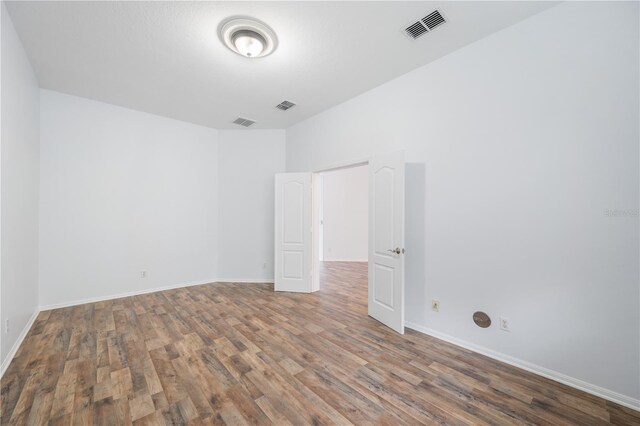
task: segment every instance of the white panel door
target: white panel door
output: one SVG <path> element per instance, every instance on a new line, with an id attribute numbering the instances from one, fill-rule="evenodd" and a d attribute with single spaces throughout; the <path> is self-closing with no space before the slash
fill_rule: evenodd
<path id="1" fill-rule="evenodd" d="M 400 333 L 404 333 L 404 183 L 405 179 L 404 152 L 398 152 L 388 155 L 380 156 L 371 160 L 369 166 L 369 263 L 368 292 L 368 313 L 372 317 Z"/>
<path id="2" fill-rule="evenodd" d="M 280 173 L 275 176 L 275 280 L 274 291 L 303 292 L 308 293 L 312 291 L 312 278 L 311 274 L 312 256 L 312 219 L 311 173 Z"/>

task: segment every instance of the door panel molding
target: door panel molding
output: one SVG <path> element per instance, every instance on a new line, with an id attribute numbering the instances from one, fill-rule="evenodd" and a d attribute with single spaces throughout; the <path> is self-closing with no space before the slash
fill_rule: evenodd
<path id="1" fill-rule="evenodd" d="M 311 219 L 312 215 L 311 178 L 311 173 L 280 173 L 275 176 L 275 274 L 274 291 L 302 292 L 307 293 L 312 292 L 312 278 L 311 274 L 312 262 L 312 240 Z"/>
<path id="2" fill-rule="evenodd" d="M 370 316 L 400 333 L 404 333 L 404 183 L 405 179 L 404 152 L 397 152 L 392 154 L 377 156 L 369 161 L 369 247 L 368 312 Z"/>

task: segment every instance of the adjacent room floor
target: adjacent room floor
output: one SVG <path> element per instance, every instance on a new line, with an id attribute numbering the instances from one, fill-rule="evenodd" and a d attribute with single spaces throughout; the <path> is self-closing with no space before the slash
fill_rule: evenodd
<path id="1" fill-rule="evenodd" d="M 406 335 L 399 335 L 367 316 L 367 263 L 332 263 L 322 264 L 323 290 L 314 294 L 292 294 L 274 293 L 271 285 L 222 283 L 190 287 L 42 312 L 35 323 L 2 380 L 2 424 L 72 424 L 210 424 L 421 424 L 640 424 L 639 413 L 408 329 Z"/>

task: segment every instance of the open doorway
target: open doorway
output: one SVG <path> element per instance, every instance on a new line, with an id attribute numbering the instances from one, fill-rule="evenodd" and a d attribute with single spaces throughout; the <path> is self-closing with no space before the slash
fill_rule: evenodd
<path id="1" fill-rule="evenodd" d="M 318 231 L 317 251 L 319 290 L 324 293 L 338 294 L 345 291 L 357 296 L 363 305 L 367 303 L 369 219 L 369 172 L 367 163 L 328 171 L 316 174 L 316 189 L 318 193 L 316 208 L 316 222 L 315 227 Z"/>
<path id="2" fill-rule="evenodd" d="M 321 290 L 320 243 L 320 217 L 323 229 L 322 258 L 326 263 L 329 250 L 325 229 L 328 225 L 326 206 L 320 216 L 319 205 L 323 204 L 326 187 L 322 192 L 322 174 L 352 167 L 367 165 L 367 187 L 358 192 L 363 195 L 368 194 L 367 201 L 368 212 L 359 219 L 366 222 L 368 229 L 368 253 L 364 271 L 357 271 L 346 264 L 356 262 L 343 261 L 332 270 L 324 269 L 325 285 L 328 275 L 337 272 L 344 282 L 352 282 L 356 276 L 368 299 L 366 305 L 368 315 L 400 333 L 404 333 L 404 182 L 405 164 L 403 151 L 374 156 L 364 161 L 307 172 L 291 172 L 275 174 L 275 264 L 274 292 L 288 292 L 311 293 Z M 343 216 L 354 211 L 348 204 L 352 197 L 346 195 L 339 204 Z M 338 279 L 334 280 L 338 297 L 348 295 L 353 289 L 341 287 Z M 331 261 L 336 261 L 336 248 L 331 246 Z M 348 298 L 344 297 L 347 309 L 351 309 Z M 344 268 L 352 270 L 349 274 Z"/>

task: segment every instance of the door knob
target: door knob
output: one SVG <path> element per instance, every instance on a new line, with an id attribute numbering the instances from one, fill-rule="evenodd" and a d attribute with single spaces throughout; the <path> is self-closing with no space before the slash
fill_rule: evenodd
<path id="1" fill-rule="evenodd" d="M 404 253 L 404 249 L 402 249 L 398 247 L 399 248 L 391 249 L 386 250 L 393 253 L 394 253 L 398 255 L 401 255 L 399 254 Z"/>

